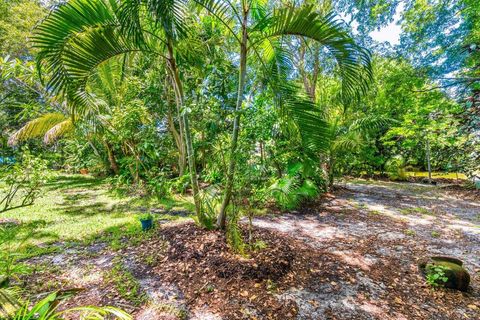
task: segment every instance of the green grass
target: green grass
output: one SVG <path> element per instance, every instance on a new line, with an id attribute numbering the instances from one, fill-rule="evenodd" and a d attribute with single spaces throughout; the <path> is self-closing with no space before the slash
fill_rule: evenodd
<path id="1" fill-rule="evenodd" d="M 417 214 L 430 215 L 434 215 L 431 211 L 425 208 L 421 207 L 416 207 L 414 208 L 408 208 L 400 209 L 400 213 L 404 215 Z"/>
<path id="2" fill-rule="evenodd" d="M 462 173 L 458 173 L 452 172 L 451 173 L 447 172 L 432 172 L 432 179 L 440 179 L 438 178 L 447 179 L 457 179 L 457 175 L 458 175 L 458 179 L 462 180 L 466 180 L 468 179 L 466 175 Z M 406 172 L 407 176 L 416 177 L 428 177 L 428 172 Z"/>
<path id="3" fill-rule="evenodd" d="M 106 278 L 107 281 L 113 283 L 116 290 L 121 297 L 131 303 L 135 306 L 139 306 L 146 302 L 147 302 L 148 298 L 142 290 L 138 281 L 133 275 L 121 262 L 117 261 L 114 265 L 112 269 L 107 273 Z"/>
<path id="4" fill-rule="evenodd" d="M 416 232 L 415 231 L 410 229 L 407 229 L 403 232 L 408 236 L 415 236 L 416 234 Z"/>
<path id="5" fill-rule="evenodd" d="M 19 247 L 25 248 L 24 253 L 30 256 L 58 250 L 58 247 L 47 245 L 56 242 L 70 242 L 74 245 L 79 242 L 86 242 L 103 237 L 110 236 L 113 240 L 121 235 L 140 233 L 140 226 L 137 216 L 149 208 L 159 208 L 169 210 L 187 211 L 192 212 L 193 205 L 189 198 L 175 196 L 169 199 L 157 200 L 153 197 L 143 197 L 120 196 L 111 190 L 106 181 L 88 176 L 58 174 L 54 179 L 43 187 L 42 196 L 31 206 L 16 209 L 0 213 L 0 220 L 9 220 L 18 221 L 17 225 L 8 224 L 9 234 L 7 239 L 7 232 L 1 232 L 0 237 L 1 250 L 17 251 Z M 172 220 L 189 218 L 180 215 L 156 214 L 156 219 Z"/>
<path id="6" fill-rule="evenodd" d="M 441 236 L 440 232 L 436 231 L 432 231 L 431 234 L 431 236 L 435 238 L 439 238 Z"/>

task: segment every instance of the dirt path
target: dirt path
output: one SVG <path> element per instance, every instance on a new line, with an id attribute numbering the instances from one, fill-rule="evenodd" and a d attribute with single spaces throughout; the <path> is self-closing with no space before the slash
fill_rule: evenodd
<path id="1" fill-rule="evenodd" d="M 338 290 L 332 291 L 332 286 L 303 289 L 294 288 L 282 296 L 295 300 L 300 308 L 299 319 L 329 319 L 329 314 L 338 319 L 465 319 L 480 319 L 479 304 L 469 305 L 467 301 L 479 301 L 480 257 L 480 203 L 448 195 L 441 188 L 418 184 L 359 181 L 342 185 L 342 190 L 325 199 L 322 206 L 314 206 L 289 214 L 255 220 L 255 226 L 276 230 L 302 240 L 313 248 L 333 254 L 347 266 L 356 268 L 353 279 L 337 283 Z M 431 293 L 418 274 L 416 264 L 419 258 L 434 255 L 446 255 L 460 258 L 465 262 L 465 266 L 472 276 L 472 292 L 465 294 L 451 291 Z M 445 300 L 458 301 L 454 309 L 445 310 Z M 398 293 L 396 297 L 391 294 L 392 285 Z M 309 301 L 318 302 L 313 305 Z"/>

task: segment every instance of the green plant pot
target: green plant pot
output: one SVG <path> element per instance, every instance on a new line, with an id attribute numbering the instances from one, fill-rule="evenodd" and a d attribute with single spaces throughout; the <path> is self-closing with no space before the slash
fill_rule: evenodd
<path id="1" fill-rule="evenodd" d="M 140 220 L 143 232 L 144 231 L 145 231 L 149 230 L 153 228 L 153 219 L 148 219 L 144 220 Z"/>

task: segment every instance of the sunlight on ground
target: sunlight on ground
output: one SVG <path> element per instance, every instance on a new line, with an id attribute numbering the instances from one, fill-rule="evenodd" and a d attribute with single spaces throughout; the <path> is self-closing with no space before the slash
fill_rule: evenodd
<path id="1" fill-rule="evenodd" d="M 82 240 L 87 241 L 99 236 L 104 232 L 123 232 L 134 231 L 140 228 L 137 215 L 149 209 L 157 208 L 156 217 L 161 220 L 174 220 L 181 217 L 164 213 L 165 209 L 191 212 L 192 206 L 190 199 L 186 197 L 180 197 L 159 200 L 145 197 L 138 197 L 120 196 L 111 191 L 108 184 L 104 181 L 87 176 L 77 175 L 60 175 L 44 186 L 42 196 L 31 206 L 10 210 L 1 214 L 0 221 L 16 221 L 20 223 L 16 228 L 16 239 L 26 238 L 25 245 L 32 245 L 36 246 L 59 241 L 77 241 Z M 14 251 L 19 244 L 18 240 L 8 246 Z"/>
<path id="2" fill-rule="evenodd" d="M 468 179 L 466 175 L 462 173 L 458 173 L 450 172 L 452 173 L 438 172 L 432 172 L 432 178 L 435 179 L 455 179 L 466 180 Z M 428 177 L 428 172 L 406 172 L 407 176 L 416 177 Z"/>

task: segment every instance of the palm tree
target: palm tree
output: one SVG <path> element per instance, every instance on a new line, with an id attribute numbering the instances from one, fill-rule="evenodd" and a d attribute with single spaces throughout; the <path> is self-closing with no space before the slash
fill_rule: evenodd
<path id="1" fill-rule="evenodd" d="M 95 108 L 89 108 L 85 114 L 79 115 L 74 119 L 71 113 L 72 107 L 68 107 L 68 99 L 64 99 L 58 112 L 46 113 L 28 122 L 9 137 L 8 143 L 11 147 L 25 140 L 41 137 L 43 137 L 43 142 L 47 145 L 51 144 L 66 135 L 75 131 L 79 132 L 86 137 L 95 154 L 100 155 L 100 153 L 93 143 L 94 138 L 98 138 L 105 148 L 108 157 L 110 168 L 115 174 L 119 174 L 119 168 L 117 163 L 110 143 L 103 137 L 102 133 L 106 131 L 110 130 L 108 121 L 105 121 L 105 116 L 112 113 L 111 107 L 121 103 L 117 91 L 121 90 L 124 76 L 124 71 L 121 65 L 116 60 L 111 60 L 97 68 L 90 87 L 95 94 Z M 89 126 L 78 126 L 82 122 L 87 122 Z M 48 101 L 56 101 L 53 98 Z"/>
<path id="2" fill-rule="evenodd" d="M 340 76 L 342 80 L 342 100 L 347 103 L 366 91 L 372 76 L 369 53 L 357 45 L 341 23 L 335 19 L 333 14 L 324 15 L 315 10 L 313 6 L 308 5 L 298 7 L 294 6 L 277 8 L 272 9 L 266 1 L 252 0 L 242 0 L 234 3 L 229 1 L 213 0 L 195 0 L 209 11 L 217 16 L 231 32 L 239 46 L 239 72 L 237 98 L 234 121 L 231 139 L 230 158 L 224 195 L 217 222 L 219 228 L 225 228 L 226 222 L 226 211 L 231 199 L 234 182 L 236 162 L 235 158 L 240 130 L 241 116 L 246 89 L 247 77 L 247 64 L 249 55 L 262 60 L 261 53 L 265 47 L 272 51 L 276 50 L 275 40 L 287 36 L 305 37 L 314 40 L 326 48 L 333 56 L 337 63 Z M 309 112 L 305 107 L 311 105 L 304 99 L 290 101 L 290 105 L 303 109 L 301 119 L 310 125 L 303 128 L 303 135 L 312 135 L 314 140 L 321 145 L 321 139 L 329 138 L 326 134 L 314 133 L 322 129 L 311 125 L 319 118 Z M 289 99 L 288 94 L 294 92 L 288 87 L 273 85 L 283 93 L 283 97 Z M 300 114 L 297 109 L 296 115 Z"/>
<path id="3" fill-rule="evenodd" d="M 40 60 L 49 72 L 54 74 L 47 85 L 55 90 L 62 90 L 78 105 L 88 105 L 89 97 L 85 90 L 86 84 L 93 70 L 101 63 L 115 56 L 136 52 L 155 54 L 166 60 L 175 95 L 177 107 L 181 116 L 181 131 L 184 135 L 197 215 L 201 217 L 201 207 L 191 134 L 188 119 L 188 109 L 184 105 L 184 93 L 175 56 L 175 43 L 187 35 L 188 25 L 186 17 L 187 0 L 127 0 L 121 1 L 93 0 L 74 0 L 56 9 L 39 27 L 34 40 L 40 51 Z M 276 52 L 281 39 L 286 36 L 292 36 L 310 38 L 327 48 L 337 61 L 339 74 L 342 79 L 342 98 L 346 103 L 365 91 L 371 77 L 370 58 L 369 53 L 357 46 L 341 24 L 332 14 L 323 15 L 310 6 L 278 8 L 272 9 L 266 1 L 246 0 L 235 2 L 219 0 L 192 0 L 216 16 L 239 44 L 239 71 L 237 97 L 230 149 L 230 155 L 224 196 L 217 221 L 219 228 L 225 228 L 226 211 L 231 199 L 236 167 L 235 155 L 240 131 L 241 112 L 247 85 L 248 58 L 258 58 L 265 67 L 265 72 L 270 73 L 268 60 L 278 58 L 277 54 L 270 55 L 270 59 L 263 59 L 266 52 Z M 311 143 L 321 145 L 326 136 L 325 131 L 318 127 L 318 116 L 308 108 L 312 105 L 303 99 L 294 99 L 289 95 L 297 96 L 291 87 L 272 83 L 286 103 L 302 123 L 302 136 Z M 164 50 L 158 52 L 159 42 Z"/>
<path id="4" fill-rule="evenodd" d="M 344 118 L 345 114 L 339 114 L 341 115 L 331 117 L 327 120 L 330 124 L 331 136 L 329 143 L 329 147 L 327 155 L 328 159 L 327 171 L 328 183 L 328 188 L 331 189 L 334 183 L 336 162 L 339 153 L 358 150 L 364 143 L 366 137 L 372 132 L 386 127 L 395 122 L 395 120 L 381 116 L 374 116 L 364 117 L 356 119 L 349 124 L 345 123 Z"/>
<path id="5" fill-rule="evenodd" d="M 190 173 L 197 216 L 201 218 L 201 206 L 192 139 L 187 110 L 184 105 L 184 93 L 176 58 L 175 44 L 187 35 L 186 8 L 186 1 L 167 0 L 163 1 L 149 0 L 142 1 L 136 0 L 113 1 L 103 0 L 73 0 L 56 8 L 37 28 L 33 38 L 35 45 L 39 50 L 39 60 L 46 71 L 52 75 L 46 85 L 54 91 L 61 92 L 75 102 L 75 109 L 70 111 L 74 115 L 92 104 L 91 99 L 86 90 L 88 82 L 97 66 L 112 58 L 140 52 L 158 56 L 166 62 L 180 120 L 180 137 L 177 141 L 184 141 Z M 184 145 L 179 148 L 182 154 Z"/>

